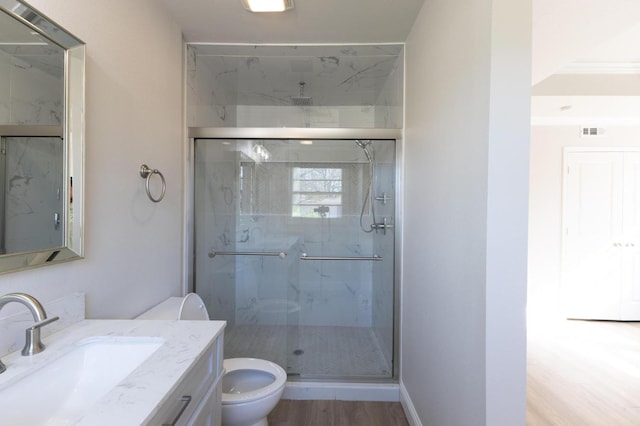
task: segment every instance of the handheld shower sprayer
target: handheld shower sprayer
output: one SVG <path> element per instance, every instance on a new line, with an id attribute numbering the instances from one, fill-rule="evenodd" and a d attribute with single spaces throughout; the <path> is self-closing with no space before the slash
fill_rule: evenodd
<path id="1" fill-rule="evenodd" d="M 360 224 L 361 228 L 364 232 L 369 233 L 375 229 L 376 220 L 372 187 L 374 179 L 374 170 L 375 154 L 370 140 L 355 140 L 356 145 L 362 148 L 369 163 L 369 182 L 363 200 L 360 215 Z M 368 228 L 363 225 L 363 218 L 368 201 L 369 207 L 372 217 L 372 223 Z"/>

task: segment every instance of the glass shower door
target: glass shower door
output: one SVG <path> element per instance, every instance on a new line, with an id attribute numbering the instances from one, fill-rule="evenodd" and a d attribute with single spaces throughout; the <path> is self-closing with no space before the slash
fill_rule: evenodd
<path id="1" fill-rule="evenodd" d="M 212 318 L 226 320 L 225 357 L 257 357 L 271 360 L 281 365 L 291 377 L 322 379 L 387 378 L 392 376 L 394 287 L 395 141 L 313 140 L 238 140 L 196 139 L 195 145 L 195 289 L 205 301 Z"/>

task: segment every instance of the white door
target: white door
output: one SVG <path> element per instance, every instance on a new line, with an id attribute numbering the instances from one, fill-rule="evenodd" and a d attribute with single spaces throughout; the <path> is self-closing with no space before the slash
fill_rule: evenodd
<path id="1" fill-rule="evenodd" d="M 563 299 L 567 317 L 574 318 L 620 320 L 640 320 L 640 152 L 567 152 L 565 167 L 565 183 L 563 253 Z"/>
<path id="2" fill-rule="evenodd" d="M 622 271 L 623 275 L 621 286 L 621 311 L 620 320 L 640 320 L 640 152 L 626 152 L 624 156 L 623 213 L 623 235 L 618 243 L 622 252 Z"/>
<path id="3" fill-rule="evenodd" d="M 620 290 L 622 254 L 617 242 L 622 232 L 622 218 L 621 214 L 623 177 L 622 172 L 622 153 L 608 152 L 568 152 L 565 170 L 564 240 L 563 279 L 563 300 L 567 316 L 571 318 L 618 319 L 620 312 Z"/>

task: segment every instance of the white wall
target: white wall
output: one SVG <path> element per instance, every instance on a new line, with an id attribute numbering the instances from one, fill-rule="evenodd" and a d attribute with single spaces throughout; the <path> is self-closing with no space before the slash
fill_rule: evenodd
<path id="1" fill-rule="evenodd" d="M 537 315 L 559 315 L 561 267 L 561 258 L 563 154 L 565 147 L 640 147 L 640 127 L 606 127 L 606 136 L 594 138 L 583 138 L 579 136 L 580 126 L 533 126 L 531 134 L 529 247 L 528 298 L 528 312 Z"/>
<path id="2" fill-rule="evenodd" d="M 406 43 L 405 198 L 401 343 L 401 388 L 407 405 L 424 425 L 516 425 L 525 423 L 525 374 L 526 364 L 525 323 L 528 144 L 529 134 L 531 5 L 528 0 L 461 1 L 427 0 Z"/>
<path id="3" fill-rule="evenodd" d="M 156 0 L 95 0 L 89 2 L 81 0 L 29 0 L 31 4 L 87 43 L 86 82 L 86 174 L 85 260 L 0 276 L 0 294 L 24 290 L 45 302 L 75 291 L 87 292 L 87 317 L 98 318 L 131 317 L 169 296 L 180 294 L 182 270 L 182 193 L 183 189 L 182 86 L 182 39 L 180 30 Z M 148 200 L 137 168 L 142 162 L 161 170 L 167 181 L 166 198 L 156 205 Z"/>

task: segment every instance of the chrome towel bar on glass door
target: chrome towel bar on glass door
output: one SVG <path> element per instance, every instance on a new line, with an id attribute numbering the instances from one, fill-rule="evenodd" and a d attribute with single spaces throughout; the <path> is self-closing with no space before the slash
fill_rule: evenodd
<path id="1" fill-rule="evenodd" d="M 225 251 L 212 251 L 208 253 L 209 258 L 213 258 L 217 256 L 276 256 L 280 258 L 280 259 L 284 259 L 287 255 L 287 253 L 283 251 L 277 252 L 247 252 Z"/>
<path id="2" fill-rule="evenodd" d="M 383 259 L 381 256 L 377 255 L 361 257 L 337 256 L 309 256 L 305 253 L 302 253 L 300 257 L 301 260 L 317 260 L 340 261 L 382 261 Z"/>

